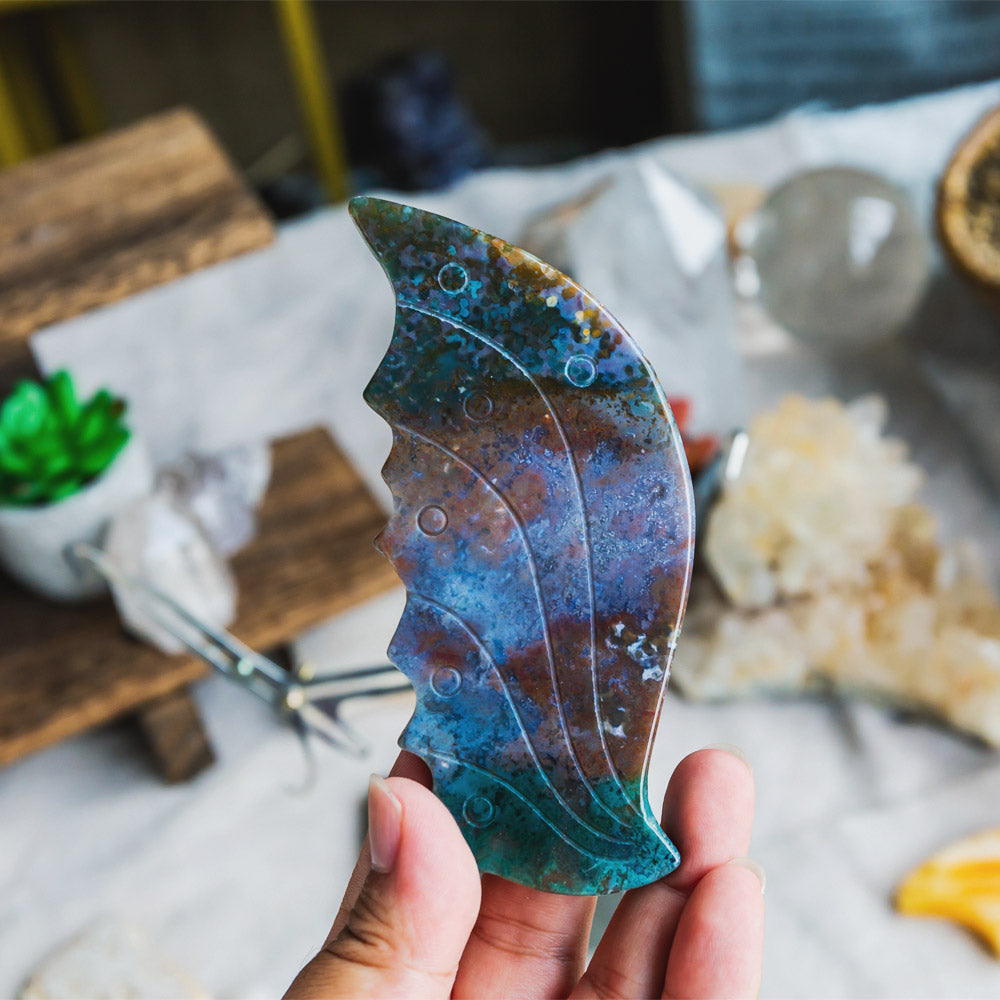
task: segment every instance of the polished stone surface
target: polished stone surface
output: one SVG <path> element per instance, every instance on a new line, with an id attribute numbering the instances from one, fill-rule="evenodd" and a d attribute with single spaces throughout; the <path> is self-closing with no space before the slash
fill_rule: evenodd
<path id="1" fill-rule="evenodd" d="M 549 891 L 578 894 L 616 892 L 653 881 L 677 867 L 680 855 L 660 828 L 645 794 L 649 752 L 686 601 L 693 554 L 693 500 L 681 439 L 661 387 L 629 336 L 600 304 L 562 273 L 506 242 L 437 215 L 379 199 L 356 198 L 350 212 L 392 281 L 398 309 L 392 341 L 364 396 L 394 429 L 394 445 L 382 474 L 394 493 L 395 512 L 378 542 L 409 590 L 407 604 L 389 656 L 415 684 L 419 708 L 401 737 L 400 745 L 428 761 L 437 792 L 458 821 L 483 870 Z"/>

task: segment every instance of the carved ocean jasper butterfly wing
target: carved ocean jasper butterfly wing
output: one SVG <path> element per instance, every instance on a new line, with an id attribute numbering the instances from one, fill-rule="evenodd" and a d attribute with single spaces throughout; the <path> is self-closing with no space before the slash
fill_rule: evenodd
<path id="1" fill-rule="evenodd" d="M 506 242 L 431 213 L 377 199 L 355 198 L 350 212 L 392 282 L 398 311 L 390 348 L 364 393 L 368 404 L 392 426 L 394 443 L 383 474 L 395 498 L 395 513 L 378 542 L 408 589 L 407 605 L 389 651 L 393 661 L 414 683 L 419 705 L 399 742 L 430 764 L 436 791 L 458 821 L 482 869 L 544 890 L 578 894 L 619 891 L 655 880 L 677 867 L 680 858 L 647 804 L 646 778 L 650 749 L 688 592 L 693 548 L 693 503 L 687 463 L 666 398 L 640 351 L 607 311 L 568 277 Z"/>

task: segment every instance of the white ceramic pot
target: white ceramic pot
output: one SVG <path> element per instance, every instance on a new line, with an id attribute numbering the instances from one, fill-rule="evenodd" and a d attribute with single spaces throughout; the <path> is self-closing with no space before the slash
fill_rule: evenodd
<path id="1" fill-rule="evenodd" d="M 109 467 L 99 478 L 77 493 L 57 502 L 39 507 L 0 507 L 0 563 L 16 580 L 45 597 L 66 602 L 100 595 L 106 588 L 103 579 L 91 570 L 81 573 L 73 569 L 64 556 L 65 547 L 77 541 L 100 545 L 108 520 L 128 503 L 151 492 L 153 481 L 153 468 L 144 447 L 134 435 Z"/>

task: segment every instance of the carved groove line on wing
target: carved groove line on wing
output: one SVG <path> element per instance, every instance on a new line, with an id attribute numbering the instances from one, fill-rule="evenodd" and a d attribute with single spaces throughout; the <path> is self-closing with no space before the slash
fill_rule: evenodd
<path id="1" fill-rule="evenodd" d="M 537 807 L 532 803 L 505 779 L 487 769 L 460 760 L 451 754 L 428 747 L 427 753 L 434 758 L 467 768 L 494 781 L 506 789 L 523 803 L 547 826 L 561 839 L 572 848 L 581 854 L 598 862 L 605 860 L 606 856 L 598 855 L 586 849 L 557 827 L 539 811 Z"/>
<path id="2" fill-rule="evenodd" d="M 456 622 L 472 641 L 489 664 L 501 687 L 535 767 L 543 781 L 568 816 L 594 836 L 625 847 L 628 842 L 614 837 L 591 826 L 568 804 L 552 782 L 542 766 L 514 699 L 500 670 L 481 638 L 468 622 L 453 609 L 426 595 L 414 591 L 409 594 L 410 598 L 436 609 Z"/>
<path id="3" fill-rule="evenodd" d="M 563 707 L 551 638 L 546 604 L 538 577 L 534 554 L 523 521 L 503 493 L 479 470 L 446 446 L 403 424 L 396 424 L 397 429 L 416 438 L 431 447 L 440 451 L 467 470 L 491 492 L 502 505 L 513 520 L 524 548 L 539 610 L 553 688 L 555 693 L 560 727 L 572 761 L 581 780 L 596 804 L 619 825 L 626 825 L 603 801 L 597 794 L 583 770 L 568 730 Z"/>
<path id="4" fill-rule="evenodd" d="M 639 783 L 638 798 L 643 816 L 654 824 L 657 829 L 662 829 L 659 825 L 659 820 L 648 803 L 648 773 L 651 761 L 653 746 L 653 741 L 649 740 L 645 749 L 643 765 Z M 662 694 L 669 680 L 669 667 L 664 673 L 660 686 L 661 693 L 657 700 L 650 732 L 656 733 L 658 727 L 663 707 L 663 698 Z"/>
<path id="5" fill-rule="evenodd" d="M 529 371 L 520 364 L 517 359 L 486 335 L 462 322 L 419 303 L 399 297 L 399 304 L 459 329 L 476 338 L 497 352 L 522 373 L 536 391 L 551 415 L 564 446 L 569 462 L 581 512 L 588 584 L 588 595 L 590 603 L 591 669 L 594 711 L 597 731 L 607 766 L 627 806 L 637 815 L 643 816 L 642 810 L 633 800 L 623 782 L 610 753 L 604 729 L 604 719 L 600 704 L 596 655 L 596 594 L 593 575 L 593 566 L 587 510 L 579 471 L 563 425 L 554 407 L 546 394 Z M 652 741 L 647 739 L 647 747 Z"/>

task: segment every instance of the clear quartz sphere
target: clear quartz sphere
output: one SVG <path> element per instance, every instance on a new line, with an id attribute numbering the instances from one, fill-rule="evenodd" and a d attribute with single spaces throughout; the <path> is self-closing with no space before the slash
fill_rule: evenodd
<path id="1" fill-rule="evenodd" d="M 757 297 L 777 323 L 804 339 L 831 346 L 869 342 L 891 335 L 910 318 L 922 295 L 930 267 L 930 245 L 907 193 L 875 174 L 848 168 L 830 168 L 800 173 L 776 188 L 759 209 L 739 222 L 734 233 L 740 256 L 736 265 L 737 290 Z"/>

